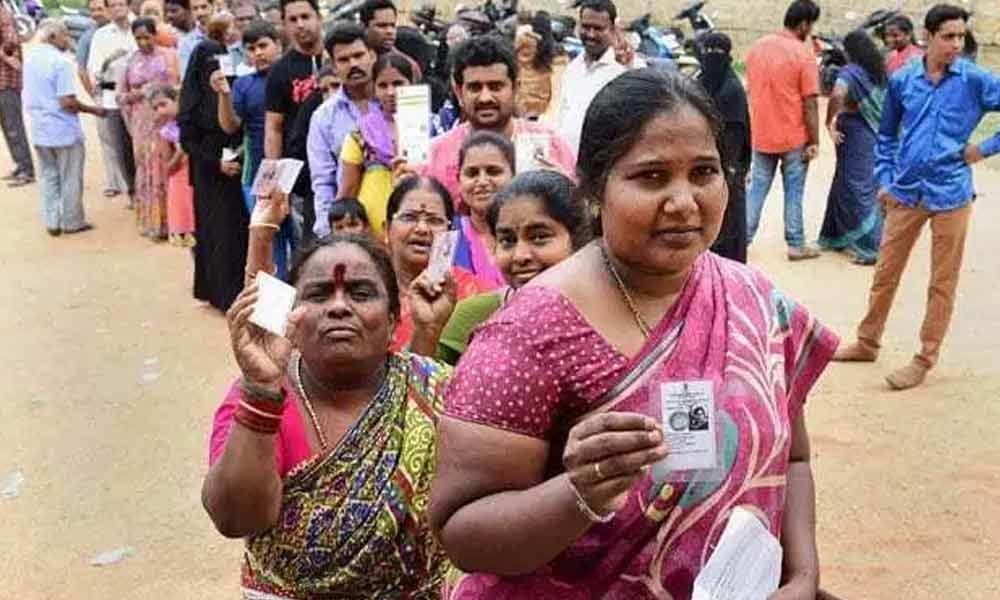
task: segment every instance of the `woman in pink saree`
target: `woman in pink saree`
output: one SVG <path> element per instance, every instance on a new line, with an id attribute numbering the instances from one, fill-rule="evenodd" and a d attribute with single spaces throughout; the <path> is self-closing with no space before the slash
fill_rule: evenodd
<path id="1" fill-rule="evenodd" d="M 718 118 L 703 91 L 685 78 L 642 69 L 617 77 L 598 94 L 587 113 L 577 171 L 602 237 L 533 280 L 475 334 L 446 394 L 446 416 L 439 424 L 438 471 L 432 494 L 431 523 L 450 557 L 465 574 L 451 582 L 451 599 L 690 599 L 697 578 L 736 508 L 748 509 L 780 541 L 784 556 L 780 585 L 771 600 L 815 599 L 819 572 L 815 541 L 815 501 L 803 404 L 839 342 L 802 307 L 780 293 L 761 273 L 706 251 L 718 233 L 727 199 Z M 707 423 L 704 410 L 677 415 L 677 391 L 690 385 L 703 391 L 717 457 L 712 466 L 682 471 L 668 468 L 686 449 L 666 446 L 667 432 L 694 431 Z"/>
<path id="2" fill-rule="evenodd" d="M 132 136 L 136 168 L 136 212 L 137 224 L 140 234 L 155 240 L 162 240 L 167 238 L 167 165 L 161 158 L 164 152 L 165 141 L 159 136 L 155 112 L 147 98 L 147 92 L 164 85 L 177 86 L 179 79 L 179 65 L 177 55 L 173 49 L 157 46 L 154 41 L 156 23 L 150 18 L 138 18 L 132 24 L 132 29 L 138 48 L 128 60 L 126 68 L 117 85 L 118 101 Z"/>

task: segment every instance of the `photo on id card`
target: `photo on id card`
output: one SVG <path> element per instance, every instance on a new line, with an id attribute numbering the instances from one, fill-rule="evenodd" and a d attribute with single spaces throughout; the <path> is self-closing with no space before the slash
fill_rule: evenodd
<path id="1" fill-rule="evenodd" d="M 653 477 L 655 481 L 707 481 L 722 478 L 722 433 L 719 426 L 715 389 L 712 381 L 702 380 L 664 382 L 652 390 L 651 396 L 658 401 L 664 440 L 669 450 L 668 456 L 653 467 Z"/>

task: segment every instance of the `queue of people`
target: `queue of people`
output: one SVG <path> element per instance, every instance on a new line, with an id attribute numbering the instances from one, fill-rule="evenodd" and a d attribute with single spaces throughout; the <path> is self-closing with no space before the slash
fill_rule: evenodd
<path id="1" fill-rule="evenodd" d="M 65 26 L 53 19 L 40 29 L 41 48 L 25 58 L 24 87 L 48 230 L 52 236 L 88 230 L 81 203 L 84 148 L 79 112 L 98 116 L 108 198 L 126 192 L 142 235 L 192 248 L 195 297 L 226 312 L 238 374 L 212 421 L 203 504 L 220 534 L 245 540 L 241 583 L 243 598 L 394 597 L 476 599 L 523 597 L 686 598 L 737 505 L 750 508 L 785 554 L 777 598 L 821 598 L 806 400 L 831 360 L 875 361 L 897 285 L 924 222 L 933 228 L 932 278 L 919 355 L 887 378 L 894 390 L 918 386 L 937 362 L 952 313 L 974 194 L 970 165 L 1000 152 L 1000 133 L 977 146 L 968 139 L 986 112 L 1000 110 L 1000 78 L 961 57 L 969 13 L 941 4 L 926 14 L 927 47 L 916 53 L 908 20 L 889 23 L 894 50 L 887 64 L 867 34 L 855 31 L 844 40 L 849 60 L 833 88 L 824 127 L 837 147 L 837 164 L 817 247 L 807 242 L 801 210 L 808 165 L 818 155 L 820 126 L 816 63 L 806 44 L 821 11 L 811 0 L 793 0 L 779 32 L 756 42 L 747 54 L 747 89 L 733 68 L 733 40 L 718 31 L 701 38 L 698 80 L 644 63 L 624 45 L 613 0 L 583 0 L 577 7 L 584 52 L 572 60 L 557 59 L 544 16 L 519 29 L 515 42 L 449 29 L 449 91 L 440 111 L 428 112 L 429 157 L 419 162 L 399 147 L 397 90 L 424 82 L 429 66 L 406 52 L 391 0 L 368 0 L 358 22 L 336 22 L 325 36 L 316 0 L 286 0 L 264 12 L 241 2 L 219 7 L 206 0 L 167 0 L 132 16 L 125 0 L 93 0 L 100 18 L 75 66 L 60 57 L 70 46 Z M 875 268 L 868 312 L 849 345 L 745 261 L 778 166 L 784 178 L 786 239 L 790 261 L 813 259 L 825 248 Z M 283 337 L 252 324 L 260 272 L 294 285 L 297 297 Z M 302 160 L 292 191 L 255 193 L 253 183 L 264 159 Z M 672 468 L 673 436 L 707 429 L 714 463 Z M 455 259 L 439 280 L 429 273 L 435 238 L 451 231 L 457 235 Z M 20 53 L 4 46 L 0 64 L 0 114 L 10 147 L 17 136 L 4 101 L 4 65 L 19 65 Z M 95 105 L 77 98 L 77 68 Z M 17 163 L 13 183 L 29 180 L 28 165 Z"/>

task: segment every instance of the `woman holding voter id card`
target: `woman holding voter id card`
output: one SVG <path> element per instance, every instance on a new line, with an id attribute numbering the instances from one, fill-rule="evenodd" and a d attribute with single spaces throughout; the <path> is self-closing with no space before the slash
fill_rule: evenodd
<path id="1" fill-rule="evenodd" d="M 233 352 L 242 373 L 215 414 L 210 444 L 210 469 L 203 487 L 203 504 L 222 535 L 246 538 L 242 578 L 243 598 L 299 599 L 308 598 L 439 598 L 448 561 L 429 529 L 426 513 L 436 445 L 435 423 L 443 401 L 443 388 L 451 371 L 448 366 L 415 354 L 390 352 L 394 329 L 401 319 L 401 301 L 391 260 L 382 246 L 365 235 L 335 236 L 302 251 L 291 272 L 293 311 L 276 325 L 258 318 L 258 302 L 270 306 L 269 294 L 282 294 L 283 283 L 262 273 L 240 294 L 228 313 Z M 271 233 L 286 215 L 278 210 L 268 218 L 271 202 L 261 198 L 256 207 L 250 231 Z M 449 301 L 439 295 L 437 303 L 416 310 L 433 312 Z M 269 248 L 258 255 L 269 261 Z"/>
<path id="2" fill-rule="evenodd" d="M 778 549 L 770 598 L 813 600 L 818 589 L 814 494 L 803 405 L 838 344 L 837 338 L 756 271 L 706 251 L 718 234 L 728 197 L 719 118 L 702 88 L 683 77 L 641 68 L 619 76 L 597 94 L 586 115 L 577 170 L 582 196 L 588 201 L 598 239 L 530 280 L 473 337 L 448 389 L 444 414 L 439 421 L 438 471 L 431 498 L 430 523 L 454 564 L 466 574 L 455 584 L 451 598 L 717 598 L 694 593 L 714 569 L 705 569 L 727 526 L 754 523 L 763 534 L 739 556 L 758 556 L 760 548 Z M 731 577 L 755 579 L 760 573 L 729 573 Z"/>

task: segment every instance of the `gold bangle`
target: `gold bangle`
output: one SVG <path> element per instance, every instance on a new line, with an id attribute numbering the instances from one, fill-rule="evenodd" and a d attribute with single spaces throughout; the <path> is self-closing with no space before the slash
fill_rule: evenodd
<path id="1" fill-rule="evenodd" d="M 253 223 L 248 226 L 248 229 L 261 228 L 271 229 L 275 231 L 280 231 L 280 226 L 275 224 L 269 223 Z"/>

